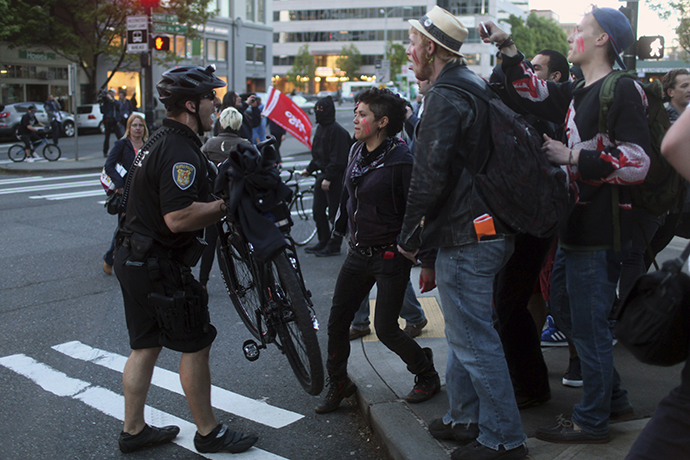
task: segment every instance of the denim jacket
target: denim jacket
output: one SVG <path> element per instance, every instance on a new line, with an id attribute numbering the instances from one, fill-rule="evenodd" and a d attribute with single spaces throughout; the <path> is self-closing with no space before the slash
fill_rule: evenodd
<path id="1" fill-rule="evenodd" d="M 415 160 L 408 197 L 405 217 L 398 242 L 405 250 L 458 246 L 477 241 L 472 220 L 489 210 L 474 188 L 472 174 L 464 165 L 469 165 L 471 170 L 478 171 L 490 149 L 488 105 L 466 92 L 445 88 L 440 85 L 457 86 L 459 79 L 469 79 L 484 87 L 485 82 L 465 66 L 457 63 L 447 63 L 425 97 L 425 110 L 416 130 Z"/>

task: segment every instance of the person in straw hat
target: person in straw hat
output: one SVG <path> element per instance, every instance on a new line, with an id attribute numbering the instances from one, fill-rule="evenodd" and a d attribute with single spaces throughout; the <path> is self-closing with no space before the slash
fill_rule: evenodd
<path id="1" fill-rule="evenodd" d="M 436 275 L 445 320 L 449 354 L 446 373 L 446 385 L 450 408 L 445 415 L 429 424 L 430 433 L 436 438 L 454 440 L 463 445 L 450 455 L 453 460 L 521 459 L 527 455 L 524 433 L 500 339 L 492 320 L 493 278 L 513 252 L 513 239 L 497 220 L 493 220 L 493 230 L 479 241 L 473 220 L 491 211 L 480 197 L 473 193 L 473 178 L 469 170 L 477 170 L 490 151 L 489 108 L 487 103 L 460 89 L 460 85 L 476 85 L 490 94 L 486 83 L 468 68 L 460 50 L 469 32 L 461 22 L 442 8 L 436 6 L 419 20 L 410 20 L 410 43 L 406 51 L 417 80 L 429 80 L 431 87 L 425 98 L 425 109 L 418 127 L 415 160 L 403 226 L 398 239 L 399 250 L 414 261 L 420 248 L 438 248 Z"/>

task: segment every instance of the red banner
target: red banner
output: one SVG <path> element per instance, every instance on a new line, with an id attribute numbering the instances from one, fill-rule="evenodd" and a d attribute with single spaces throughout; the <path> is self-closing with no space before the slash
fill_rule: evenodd
<path id="1" fill-rule="evenodd" d="M 312 146 L 311 137 L 312 124 L 307 114 L 292 101 L 289 97 L 272 87 L 270 87 L 268 93 L 268 99 L 264 104 L 264 108 L 262 114 L 283 128 L 311 150 Z"/>

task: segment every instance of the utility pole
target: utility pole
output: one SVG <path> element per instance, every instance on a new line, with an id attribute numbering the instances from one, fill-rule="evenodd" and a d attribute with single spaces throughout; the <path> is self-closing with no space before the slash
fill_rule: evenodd
<path id="1" fill-rule="evenodd" d="M 638 22 L 639 0 L 628 0 L 626 7 L 620 7 L 619 10 L 629 19 L 635 39 L 631 45 L 623 53 L 623 61 L 628 70 L 636 70 L 637 48 L 637 34 Z"/>

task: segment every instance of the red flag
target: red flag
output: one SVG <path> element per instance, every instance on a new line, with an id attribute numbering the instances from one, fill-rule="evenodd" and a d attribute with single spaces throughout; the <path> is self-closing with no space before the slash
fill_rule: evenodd
<path id="1" fill-rule="evenodd" d="M 262 114 L 280 126 L 309 148 L 312 149 L 311 136 L 312 124 L 307 114 L 300 108 L 288 97 L 275 88 L 270 87 L 268 93 L 268 99 L 264 105 Z"/>

